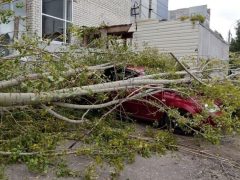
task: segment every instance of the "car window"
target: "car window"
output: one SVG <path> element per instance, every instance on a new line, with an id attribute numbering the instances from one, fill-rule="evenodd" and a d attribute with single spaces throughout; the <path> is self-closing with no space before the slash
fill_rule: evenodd
<path id="1" fill-rule="evenodd" d="M 125 68 L 121 68 L 117 67 L 119 68 L 110 68 L 106 70 L 105 70 L 104 74 L 107 78 L 107 79 L 111 81 L 124 80 L 135 77 L 139 76 L 138 75 L 138 73 L 136 71 Z"/>

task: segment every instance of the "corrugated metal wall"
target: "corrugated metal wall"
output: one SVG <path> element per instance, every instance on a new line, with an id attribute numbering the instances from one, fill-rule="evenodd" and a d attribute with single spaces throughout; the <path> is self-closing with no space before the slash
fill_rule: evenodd
<path id="1" fill-rule="evenodd" d="M 223 60 L 228 60 L 229 58 L 229 46 L 226 42 L 215 35 L 214 32 L 213 32 L 207 28 L 201 25 L 199 25 L 199 36 L 201 37 L 199 40 L 199 57 L 206 59 L 213 58 L 215 58 Z"/>
<path id="2" fill-rule="evenodd" d="M 196 60 L 198 57 L 207 59 L 210 58 L 217 58 L 223 60 L 227 60 L 229 55 L 229 47 L 227 43 L 223 40 L 216 36 L 211 30 L 196 22 L 194 26 L 191 21 L 168 21 L 148 20 L 138 21 L 137 26 L 138 28 L 136 32 L 134 32 L 133 39 L 133 45 L 136 50 L 141 50 L 145 47 L 150 47 L 159 49 L 162 52 L 172 52 L 178 57 L 195 57 Z"/>
<path id="3" fill-rule="evenodd" d="M 191 22 L 187 21 L 181 22 L 183 21 L 164 21 L 160 22 L 157 20 L 144 20 L 146 21 L 141 21 L 137 23 L 138 29 L 134 34 L 133 40 L 133 44 L 138 50 L 142 50 L 146 46 L 156 48 L 163 52 L 173 52 L 177 57 L 188 56 L 197 56 L 198 43 L 199 35 L 199 30 L 198 25 L 194 26 Z"/>

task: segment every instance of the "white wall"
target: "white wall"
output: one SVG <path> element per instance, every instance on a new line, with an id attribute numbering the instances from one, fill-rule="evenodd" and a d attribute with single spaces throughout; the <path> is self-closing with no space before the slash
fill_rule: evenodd
<path id="1" fill-rule="evenodd" d="M 131 4 L 131 0 L 76 0 L 73 5 L 73 23 L 80 26 L 98 26 L 102 24 L 110 25 L 129 24 L 131 16 L 130 17 Z"/>
<path id="2" fill-rule="evenodd" d="M 199 40 L 199 57 L 207 59 L 210 58 L 217 58 L 223 60 L 228 60 L 229 58 L 229 45 L 222 39 L 216 36 L 216 34 L 207 28 L 202 25 L 199 25 L 199 36 L 201 37 Z"/>
<path id="3" fill-rule="evenodd" d="M 142 50 L 145 44 L 150 47 L 156 48 L 163 52 L 173 52 L 177 57 L 190 56 L 196 56 L 197 52 L 196 50 L 198 47 L 199 30 L 197 25 L 193 26 L 191 22 L 187 21 L 184 22 L 180 21 L 164 21 L 160 22 L 157 20 L 147 20 L 138 22 L 138 31 L 134 33 L 133 43 L 138 50 Z"/>
<path id="4" fill-rule="evenodd" d="M 131 0 L 73 0 L 73 24 L 81 26 L 100 26 L 103 22 L 108 25 L 129 24 L 130 22 L 130 18 Z M 30 32 L 37 33 L 40 37 L 42 34 L 42 18 L 41 13 L 42 7 L 42 0 L 27 0 L 27 22 Z"/>
<path id="5" fill-rule="evenodd" d="M 216 58 L 222 60 L 228 60 L 229 56 L 229 45 L 225 41 L 221 39 L 209 29 L 202 25 L 196 22 L 195 26 L 191 21 L 168 21 L 148 20 L 143 20 L 138 23 L 138 28 L 137 32 L 134 32 L 133 39 L 133 45 L 136 50 L 141 50 L 147 47 L 157 48 L 161 52 L 170 52 L 174 53 L 178 57 L 193 57 L 196 61 L 198 57 L 201 58 L 207 59 Z M 197 61 L 193 62 L 192 58 L 185 58 L 187 62 L 192 61 L 189 63 L 197 63 Z"/>
<path id="6" fill-rule="evenodd" d="M 28 32 L 31 33 L 35 33 L 39 36 L 43 35 L 42 34 L 42 18 L 41 14 L 42 9 L 41 4 L 42 6 L 41 0 L 26 0 L 26 9 L 27 17 L 26 24 L 27 22 Z"/>

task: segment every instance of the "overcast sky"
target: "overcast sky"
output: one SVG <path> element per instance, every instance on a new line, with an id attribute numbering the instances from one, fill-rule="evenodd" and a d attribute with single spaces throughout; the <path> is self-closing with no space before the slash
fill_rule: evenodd
<path id="1" fill-rule="evenodd" d="M 229 30 L 230 28 L 233 35 L 234 36 L 235 36 L 234 25 L 236 25 L 236 21 L 240 18 L 240 0 L 169 0 L 169 10 L 177 9 L 179 8 L 183 8 L 200 5 L 206 5 L 206 3 L 211 10 L 211 18 L 210 23 L 211 29 L 216 30 L 222 34 L 225 39 L 227 39 Z"/>

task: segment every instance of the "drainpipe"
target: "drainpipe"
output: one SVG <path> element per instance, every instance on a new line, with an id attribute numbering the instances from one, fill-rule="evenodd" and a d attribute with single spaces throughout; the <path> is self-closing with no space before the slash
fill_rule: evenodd
<path id="1" fill-rule="evenodd" d="M 151 18 L 152 8 L 152 0 L 149 0 L 149 11 L 148 18 L 150 19 Z"/>

